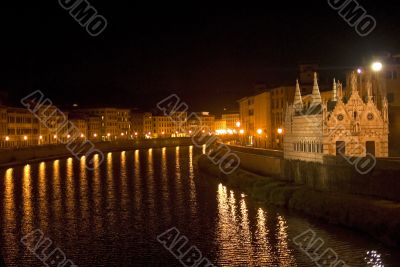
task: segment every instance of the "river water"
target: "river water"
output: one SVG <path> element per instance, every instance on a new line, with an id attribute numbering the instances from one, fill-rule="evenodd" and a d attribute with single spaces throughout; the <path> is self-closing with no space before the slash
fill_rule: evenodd
<path id="1" fill-rule="evenodd" d="M 194 245 L 214 266 L 318 266 L 311 260 L 330 247 L 347 266 L 400 266 L 399 250 L 385 248 L 375 241 L 357 232 L 311 220 L 299 214 L 254 202 L 241 192 L 233 190 L 198 172 L 195 158 L 204 151 L 191 147 L 172 147 L 174 148 L 151 149 L 111 153 L 106 154 L 104 163 L 100 165 L 98 155 L 94 158 L 97 168 L 93 171 L 86 170 L 84 156 L 79 160 L 68 158 L 0 170 L 0 198 L 1 230 L 0 235 L 1 253 L 7 266 L 46 266 L 20 239 L 37 229 L 52 242 L 52 249 L 58 247 L 76 266 L 184 266 L 157 240 L 157 236 L 174 227 L 188 240 L 185 248 Z M 310 257 L 295 244 L 296 236 L 311 229 L 324 245 Z"/>

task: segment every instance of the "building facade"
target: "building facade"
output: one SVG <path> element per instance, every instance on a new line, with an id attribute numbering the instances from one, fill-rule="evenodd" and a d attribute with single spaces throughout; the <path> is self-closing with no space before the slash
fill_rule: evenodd
<path id="1" fill-rule="evenodd" d="M 240 118 L 240 114 L 238 113 L 229 113 L 225 114 L 222 114 L 221 118 L 226 121 L 226 129 L 234 130 L 235 129 L 239 129 L 241 125 Z"/>
<path id="2" fill-rule="evenodd" d="M 351 91 L 349 99 L 345 99 L 342 85 L 333 81 L 332 97 L 328 100 L 323 100 L 320 93 L 316 73 L 314 77 L 313 91 L 310 96 L 311 102 L 310 106 L 304 106 L 299 83 L 297 82 L 294 100 L 287 110 L 285 122 L 284 155 L 285 159 L 322 162 L 324 155 L 330 155 L 352 157 L 364 157 L 369 154 L 378 157 L 388 157 L 388 138 L 389 128 L 388 107 L 387 98 L 383 98 L 381 110 L 373 99 L 373 85 L 371 81 L 366 84 L 366 88 L 361 88 L 358 82 L 357 72 L 352 72 L 349 88 Z M 360 93 L 362 89 L 368 92 L 366 101 L 361 98 Z"/>
<path id="3" fill-rule="evenodd" d="M 272 143 L 271 136 L 272 131 L 271 126 L 271 92 L 264 92 L 254 96 L 246 97 L 239 100 L 241 128 L 245 131 L 245 144 L 260 147 L 271 147 Z"/>
<path id="4" fill-rule="evenodd" d="M 2 143 L 2 147 L 21 147 L 37 145 L 44 143 L 43 136 L 40 135 L 40 130 L 41 126 L 38 119 L 32 114 L 29 110 L 21 108 L 2 108 L 1 113 L 1 123 Z"/>
<path id="5" fill-rule="evenodd" d="M 88 109 L 82 109 L 78 111 L 85 114 L 92 116 L 98 116 L 101 120 L 101 130 L 100 132 L 101 140 L 106 141 L 110 141 L 120 139 L 126 139 L 131 136 L 130 125 L 130 109 L 108 108 L 92 108 Z"/>

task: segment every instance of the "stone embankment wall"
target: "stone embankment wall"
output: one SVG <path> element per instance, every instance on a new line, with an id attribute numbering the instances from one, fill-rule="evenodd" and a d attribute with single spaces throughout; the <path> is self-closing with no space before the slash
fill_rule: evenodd
<path id="1" fill-rule="evenodd" d="M 43 159 L 48 159 L 64 157 L 73 157 L 74 155 L 68 150 L 66 146 L 61 144 L 59 145 L 53 145 L 39 146 L 17 149 L 6 149 L 0 150 L 0 165 L 5 166 L 20 164 Z M 179 146 L 184 146 L 193 145 L 191 138 L 166 138 L 164 139 L 148 139 L 128 141 L 102 142 L 93 143 L 95 148 L 105 153 L 107 152 L 129 150 L 138 149 L 155 148 Z"/>
<path id="2" fill-rule="evenodd" d="M 339 157 L 329 156 L 324 157 L 323 163 L 306 162 L 297 160 L 284 160 L 282 151 L 256 149 L 252 148 L 233 146 L 227 146 L 237 154 L 241 161 L 240 168 L 259 175 L 271 177 L 281 180 L 291 182 L 297 185 L 305 185 L 313 189 L 320 191 L 354 194 L 376 197 L 400 202 L 400 158 L 391 158 L 387 159 L 381 158 L 376 159 L 376 163 L 373 169 L 367 174 L 362 174 L 362 172 L 369 169 L 369 165 L 363 167 L 364 161 L 357 162 L 358 159 L 351 159 L 357 164 L 351 164 L 345 159 Z"/>

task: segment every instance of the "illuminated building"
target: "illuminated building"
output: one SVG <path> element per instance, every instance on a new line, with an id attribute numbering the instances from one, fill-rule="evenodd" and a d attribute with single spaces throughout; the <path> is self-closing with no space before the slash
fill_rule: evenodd
<path id="1" fill-rule="evenodd" d="M 225 120 L 226 122 L 226 128 L 229 129 L 235 129 L 240 128 L 236 125 L 239 121 L 240 123 L 240 114 L 238 113 L 225 113 L 227 114 L 222 114 L 222 120 Z"/>
<path id="2" fill-rule="evenodd" d="M 226 120 L 222 119 L 216 119 L 214 122 L 214 128 L 216 132 L 216 134 L 222 135 L 220 134 L 226 134 L 227 132 L 227 128 L 228 130 Z"/>
<path id="3" fill-rule="evenodd" d="M 242 127 L 245 131 L 246 137 L 246 144 L 267 147 L 271 146 L 271 102 L 271 92 L 263 92 L 253 96 L 243 98 L 239 100 L 241 129 Z M 263 130 L 261 134 L 256 131 L 259 129 Z"/>
<path id="4" fill-rule="evenodd" d="M 211 133 L 215 131 L 215 116 L 212 115 L 211 116 L 209 112 L 200 112 L 196 113 L 191 113 L 191 115 L 187 120 L 187 131 L 195 132 L 206 131 L 211 132 Z M 195 114 L 196 116 L 193 115 Z"/>
<path id="5" fill-rule="evenodd" d="M 373 86 L 371 80 L 366 84 L 366 88 L 360 88 L 357 79 L 357 73 L 353 72 L 351 76 L 350 85 L 350 97 L 345 99 L 342 84 L 333 82 L 333 92 L 329 101 L 323 100 L 320 93 L 316 74 L 315 73 L 312 94 L 308 96 L 311 100 L 310 106 L 304 106 L 299 83 L 297 83 L 294 100 L 287 110 L 285 122 L 284 152 L 285 158 L 308 161 L 322 162 L 324 155 L 339 155 L 353 157 L 364 157 L 368 154 L 379 157 L 388 157 L 388 106 L 386 98 L 383 100 L 381 109 L 379 109 L 377 104 L 373 101 Z M 367 91 L 367 99 L 363 100 L 359 93 L 363 89 Z"/>
<path id="6" fill-rule="evenodd" d="M 38 120 L 29 110 L 22 108 L 14 108 L 8 107 L 6 108 L 1 108 L 1 129 L 2 147 L 19 147 L 30 146 L 39 144 L 39 133 L 40 125 Z M 5 132 L 5 125 L 7 130 Z"/>
<path id="7" fill-rule="evenodd" d="M 128 138 L 131 134 L 130 129 L 130 109 L 108 108 L 90 108 L 88 109 L 80 109 L 79 112 L 87 114 L 93 116 L 97 116 L 101 118 L 101 139 L 109 141 L 119 139 L 124 139 Z"/>
<path id="8" fill-rule="evenodd" d="M 101 140 L 102 130 L 102 121 L 100 116 L 90 115 L 87 118 L 87 138 L 92 141 L 99 141 Z"/>

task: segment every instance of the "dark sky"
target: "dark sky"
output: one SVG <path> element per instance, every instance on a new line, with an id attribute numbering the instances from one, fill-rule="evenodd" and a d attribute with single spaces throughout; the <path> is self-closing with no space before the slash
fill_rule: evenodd
<path id="1" fill-rule="evenodd" d="M 332 76 L 341 75 L 344 67 L 355 66 L 361 63 L 362 59 L 380 51 L 400 52 L 400 10 L 398 1 L 391 5 L 388 1 L 359 1 L 369 14 L 376 18 L 378 25 L 374 32 L 367 37 L 360 37 L 324 0 L 300 1 L 279 1 L 273 5 L 271 1 L 257 2 L 242 1 L 238 4 L 227 2 L 186 1 L 182 3 L 174 1 L 147 1 L 118 3 L 114 1 L 89 1 L 108 21 L 108 28 L 99 37 L 92 37 L 55 1 L 32 1 L 29 6 L 18 2 L 18 7 L 2 7 L 0 19 L 1 34 L 0 89 L 9 92 L 10 99 L 14 101 L 35 89 L 40 89 L 58 105 L 77 103 L 81 105 L 98 105 L 151 108 L 164 97 L 175 92 L 194 110 L 220 111 L 224 107 L 233 107 L 238 98 L 253 93 L 253 84 L 261 82 L 274 83 L 284 80 L 295 81 L 298 61 L 317 61 L 325 68 L 332 70 Z"/>

